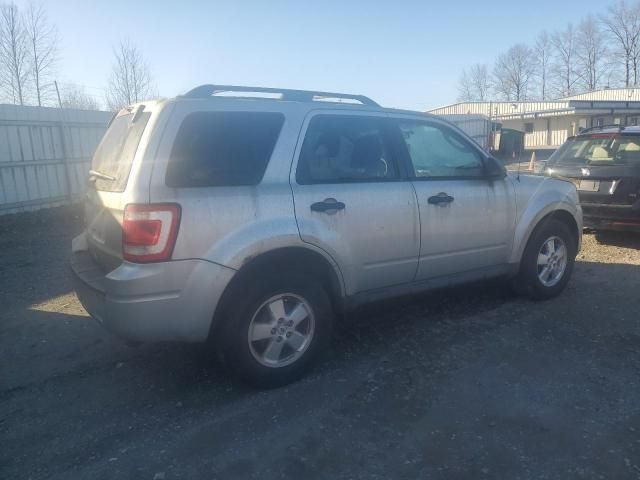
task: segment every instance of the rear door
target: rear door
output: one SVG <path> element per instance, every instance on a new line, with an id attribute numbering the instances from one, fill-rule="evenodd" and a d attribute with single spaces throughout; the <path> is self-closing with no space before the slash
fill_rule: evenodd
<path id="1" fill-rule="evenodd" d="M 414 192 L 399 161 L 398 143 L 390 134 L 388 119 L 377 114 L 323 111 L 310 114 L 305 121 L 297 149 L 291 181 L 294 197 L 296 218 L 302 239 L 326 251 L 339 263 L 347 288 L 348 294 L 410 282 L 415 276 L 420 241 L 418 209 Z"/>
<path id="2" fill-rule="evenodd" d="M 434 120 L 402 118 L 393 118 L 403 138 L 420 211 L 421 239 L 420 259 L 416 279 L 422 280 L 506 265 L 513 241 L 513 229 L 516 215 L 513 188 L 508 178 L 488 179 L 485 174 L 483 155 L 477 146 L 448 124 Z"/>
<path id="3" fill-rule="evenodd" d="M 114 117 L 93 156 L 85 200 L 85 221 L 89 250 L 94 258 L 105 271 L 111 271 L 122 262 L 122 227 L 124 205 L 140 200 L 140 192 L 132 192 L 132 167 L 143 135 L 152 113 L 142 106 L 134 109 L 124 109 Z M 147 188 L 143 187 L 144 195 L 147 195 Z"/>

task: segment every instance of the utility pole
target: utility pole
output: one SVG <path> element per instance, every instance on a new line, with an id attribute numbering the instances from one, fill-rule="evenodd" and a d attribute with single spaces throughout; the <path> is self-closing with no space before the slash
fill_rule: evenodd
<path id="1" fill-rule="evenodd" d="M 62 151 L 63 157 L 63 162 L 66 179 L 66 182 L 68 198 L 70 205 L 73 201 L 73 195 L 71 183 L 71 178 L 69 168 L 69 161 L 68 152 L 65 139 L 65 131 L 64 122 L 62 118 L 64 112 L 61 112 L 61 119 L 59 123 L 59 132 Z M 63 109 L 58 85 L 56 80 L 54 80 L 54 84 L 60 109 Z"/>
<path id="2" fill-rule="evenodd" d="M 55 79 L 54 82 L 56 92 L 59 105 L 59 108 L 62 108 L 62 106 L 60 94 L 57 82 Z"/>
<path id="3" fill-rule="evenodd" d="M 489 103 L 489 122 L 490 132 L 488 137 L 487 146 L 487 151 L 491 152 L 493 151 L 494 139 L 493 120 L 492 113 L 493 107 L 493 103 L 491 100 Z"/>

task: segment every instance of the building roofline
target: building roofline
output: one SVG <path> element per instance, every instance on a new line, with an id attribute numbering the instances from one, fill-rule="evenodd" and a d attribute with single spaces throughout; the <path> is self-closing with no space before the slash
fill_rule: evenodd
<path id="1" fill-rule="evenodd" d="M 497 100 L 475 101 L 460 101 L 428 109 L 427 112 L 444 108 L 447 108 L 462 105 L 482 105 L 519 104 L 561 103 L 572 101 L 592 101 L 590 100 L 581 100 L 580 97 L 595 94 L 602 92 L 639 91 L 640 93 L 640 87 L 620 87 L 618 88 L 603 88 L 579 93 L 572 95 L 552 99 L 538 100 L 517 100 L 509 101 Z M 622 102 L 626 100 L 592 100 L 595 101 L 599 101 Z"/>
<path id="2" fill-rule="evenodd" d="M 632 92 L 636 90 L 640 91 L 640 87 L 617 87 L 613 88 L 601 88 L 584 92 L 582 92 L 571 95 L 565 96 L 558 99 L 561 100 L 574 100 L 578 97 L 594 94 L 602 92 L 611 92 L 630 91 Z"/>

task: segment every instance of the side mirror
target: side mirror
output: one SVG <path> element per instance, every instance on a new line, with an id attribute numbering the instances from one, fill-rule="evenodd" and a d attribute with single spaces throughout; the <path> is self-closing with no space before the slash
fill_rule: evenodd
<path id="1" fill-rule="evenodd" d="M 485 159 L 485 171 L 487 178 L 492 179 L 498 179 L 506 177 L 506 169 L 502 163 L 498 160 L 490 156 Z"/>

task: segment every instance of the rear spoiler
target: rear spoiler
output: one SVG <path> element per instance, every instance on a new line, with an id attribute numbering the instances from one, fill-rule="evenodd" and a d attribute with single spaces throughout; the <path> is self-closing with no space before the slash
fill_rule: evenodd
<path id="1" fill-rule="evenodd" d="M 579 134 L 591 133 L 591 132 L 600 130 L 616 128 L 618 129 L 618 133 L 622 132 L 626 127 L 626 126 L 618 124 L 608 124 L 606 125 L 596 126 L 583 129 L 579 131 Z"/>
<path id="2" fill-rule="evenodd" d="M 130 106 L 123 108 L 119 111 L 114 113 L 111 118 L 108 124 L 107 123 L 107 128 L 109 128 L 113 122 L 115 118 L 116 118 L 122 115 L 127 115 L 133 112 L 133 116 L 129 124 L 133 124 L 139 119 L 145 108 L 146 105 L 140 104 L 135 108 L 135 112 L 133 106 Z"/>

